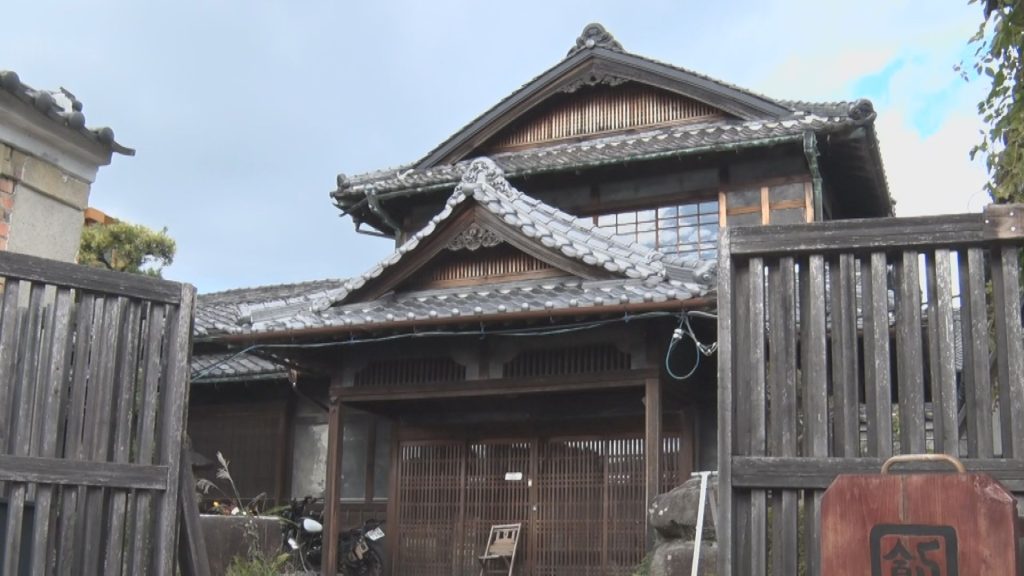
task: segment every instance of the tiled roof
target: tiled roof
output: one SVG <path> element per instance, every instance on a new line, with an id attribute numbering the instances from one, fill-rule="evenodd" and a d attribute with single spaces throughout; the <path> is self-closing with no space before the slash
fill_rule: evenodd
<path id="1" fill-rule="evenodd" d="M 815 112 L 831 114 L 826 117 L 815 113 L 798 113 L 787 119 L 768 121 L 763 120 L 701 123 L 656 128 L 636 133 L 608 136 L 580 142 L 560 143 L 494 154 L 490 157 L 511 178 L 575 168 L 584 168 L 617 164 L 627 160 L 648 160 L 666 157 L 756 146 L 783 139 L 796 139 L 809 130 L 821 134 L 847 129 L 862 123 L 848 115 L 851 109 L 870 105 L 866 100 L 851 104 L 844 103 L 813 105 Z M 331 194 L 340 205 L 350 205 L 362 198 L 369 189 L 380 194 L 446 187 L 454 185 L 470 165 L 471 160 L 424 169 L 416 169 L 408 166 L 369 173 L 349 178 L 339 177 L 340 188 Z"/>
<path id="2" fill-rule="evenodd" d="M 116 142 L 113 131 L 110 127 L 88 128 L 85 124 L 86 120 L 82 111 L 83 105 L 72 93 L 62 88 L 58 91 L 37 90 L 21 82 L 19 77 L 14 71 L 0 70 L 0 89 L 33 108 L 55 123 L 74 131 L 114 152 L 130 156 L 135 154 L 134 150 L 123 146 Z"/>
<path id="3" fill-rule="evenodd" d="M 329 291 L 339 288 L 345 281 L 336 279 L 327 279 L 307 282 L 235 289 L 219 292 L 198 295 L 193 334 L 201 337 L 217 333 L 228 332 L 252 312 L 268 306 L 280 306 L 288 302 L 311 301 L 323 298 Z"/>
<path id="4" fill-rule="evenodd" d="M 192 383 L 209 383 L 244 380 L 248 381 L 282 379 L 287 377 L 287 368 L 271 361 L 252 354 L 230 352 L 226 353 L 210 353 L 194 355 L 191 360 Z"/>
<path id="5" fill-rule="evenodd" d="M 397 322 L 452 319 L 485 315 L 512 315 L 523 312 L 579 309 L 581 314 L 600 313 L 602 307 L 687 300 L 709 293 L 716 282 L 713 262 L 667 257 L 654 250 L 581 224 L 571 216 L 513 189 L 493 162 L 483 157 L 472 162 L 443 210 L 390 256 L 361 276 L 348 280 L 239 291 L 201 296 L 197 318 L 197 335 L 261 333 L 331 327 L 387 326 Z M 440 290 L 419 291 L 390 295 L 368 302 L 348 302 L 351 296 L 420 245 L 470 197 L 527 239 L 584 264 L 621 277 L 613 280 L 589 281 L 574 277 Z"/>
<path id="6" fill-rule="evenodd" d="M 667 278 L 671 272 L 663 261 L 663 254 L 638 243 L 618 238 L 608 233 L 580 223 L 575 217 L 522 193 L 511 186 L 496 163 L 487 158 L 478 158 L 465 165 L 459 183 L 441 211 L 390 256 L 366 273 L 347 282 L 344 287 L 350 291 L 356 290 L 397 263 L 454 214 L 459 205 L 471 198 L 478 204 L 533 241 L 587 265 L 629 278 L 655 282 Z"/>
<path id="7" fill-rule="evenodd" d="M 711 283 L 691 283 L 666 280 L 650 286 L 638 280 L 614 280 L 588 281 L 573 277 L 567 277 L 480 286 L 412 292 L 386 296 L 373 301 L 356 303 L 319 310 L 307 310 L 280 317 L 271 317 L 248 326 L 234 326 L 234 333 L 258 333 L 327 328 L 386 327 L 425 321 L 448 320 L 452 323 L 473 322 L 476 317 L 506 317 L 513 322 L 517 314 L 533 312 L 563 313 L 568 310 L 578 310 L 581 316 L 611 312 L 612 308 L 643 303 L 659 303 L 682 302 L 706 294 L 711 288 Z"/>

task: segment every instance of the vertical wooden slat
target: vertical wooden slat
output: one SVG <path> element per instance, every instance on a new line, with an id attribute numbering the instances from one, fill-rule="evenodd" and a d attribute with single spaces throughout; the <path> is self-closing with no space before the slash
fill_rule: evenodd
<path id="1" fill-rule="evenodd" d="M 825 286 L 824 258 L 820 255 L 812 255 L 801 262 L 800 283 L 800 322 L 801 336 L 800 353 L 801 363 L 800 370 L 803 390 L 804 432 L 804 458 L 824 458 L 828 456 L 827 342 L 826 337 Z M 821 492 L 813 492 L 806 495 L 804 520 L 807 557 L 807 575 L 819 576 L 821 561 L 819 544 L 820 526 Z"/>
<path id="2" fill-rule="evenodd" d="M 834 432 L 834 455 L 844 457 L 855 457 L 859 455 L 860 442 L 859 429 L 857 307 L 855 281 L 856 264 L 853 254 L 841 254 L 830 262 L 831 302 L 832 366 L 832 392 L 835 415 Z"/>
<path id="3" fill-rule="evenodd" d="M 973 458 L 987 458 L 993 455 L 992 415 L 991 408 L 992 401 L 989 365 L 988 326 L 987 317 L 984 260 L 984 252 L 976 247 L 959 253 L 959 262 L 961 303 L 960 307 L 963 349 L 963 367 L 962 372 L 966 397 L 967 427 L 967 456 Z"/>
<path id="4" fill-rule="evenodd" d="M 994 316 L 997 348 L 996 352 L 999 383 L 999 399 L 1003 458 L 1021 458 L 1024 454 L 1024 331 L 1021 324 L 1020 263 L 1020 249 L 1015 246 L 1002 246 L 995 249 L 992 261 L 992 279 Z"/>
<path id="5" fill-rule="evenodd" d="M 137 383 L 140 339 L 142 326 L 142 304 L 137 301 L 129 302 L 119 338 L 121 345 L 117 356 L 114 383 L 114 424 L 112 461 L 120 463 L 128 463 L 130 455 L 133 413 L 137 388 Z M 108 522 L 112 528 L 108 536 L 106 557 L 104 568 L 105 574 L 116 574 L 121 570 L 124 558 L 124 543 L 133 539 L 125 534 L 132 531 L 133 526 L 126 514 L 128 494 L 127 490 L 118 490 L 111 495 Z"/>
<path id="6" fill-rule="evenodd" d="M 57 452 L 58 431 L 65 401 L 65 382 L 69 366 L 70 330 L 73 296 L 70 289 L 57 289 L 54 301 L 46 348 L 50 351 L 42 370 L 41 387 L 44 391 L 45 402 L 43 406 L 40 446 L 36 454 L 43 457 L 55 457 Z M 52 526 L 53 515 L 51 511 L 54 491 L 53 486 L 41 485 L 37 490 L 35 505 L 34 528 L 32 551 L 32 574 L 51 574 L 55 566 L 56 557 L 53 553 Z"/>
<path id="7" fill-rule="evenodd" d="M 747 453 L 752 456 L 766 456 L 766 402 L 765 329 L 766 324 L 765 303 L 765 265 L 763 259 L 756 257 L 749 260 L 748 292 L 749 304 L 748 318 L 749 354 L 744 360 L 750 365 L 747 384 L 750 404 L 749 420 L 750 424 L 749 445 Z M 767 562 L 767 534 L 768 514 L 765 490 L 752 490 L 750 497 L 750 528 L 751 532 L 750 571 L 751 576 L 758 576 L 766 573 Z"/>
<path id="8" fill-rule="evenodd" d="M 153 464 L 156 450 L 156 428 L 158 393 L 160 381 L 161 351 L 164 329 L 167 322 L 166 306 L 151 306 L 147 323 L 147 333 L 143 355 L 142 391 L 137 430 L 137 446 L 135 462 L 143 464 Z M 153 493 L 147 491 L 143 491 L 135 496 L 135 530 L 131 553 L 131 573 L 140 573 L 146 570 L 149 564 L 150 545 L 153 537 L 152 512 Z"/>
<path id="9" fill-rule="evenodd" d="M 794 261 L 792 257 L 783 257 L 770 265 L 768 294 L 770 323 L 769 334 L 769 388 L 771 392 L 769 430 L 770 456 L 791 457 L 797 456 L 796 333 Z M 796 574 L 798 549 L 797 520 L 798 507 L 796 490 L 778 490 L 773 493 L 772 546 L 772 574 Z"/>
<path id="10" fill-rule="evenodd" d="M 928 335 L 931 372 L 930 376 L 933 413 L 933 434 L 935 451 L 959 456 L 958 404 L 957 400 L 953 318 L 951 261 L 949 251 L 944 248 L 926 254 L 926 263 L 928 294 Z"/>
<path id="11" fill-rule="evenodd" d="M 70 386 L 63 454 L 64 458 L 81 460 L 84 456 L 82 444 L 82 430 L 84 425 L 90 349 L 96 337 L 96 298 L 91 294 L 80 295 L 77 305 L 74 356 L 74 361 L 69 379 Z M 80 488 L 73 486 L 61 487 L 61 507 L 59 529 L 58 573 L 64 575 L 73 574 L 80 560 L 80 545 L 81 533 L 77 528 L 77 522 Z"/>
<path id="12" fill-rule="evenodd" d="M 87 402 L 86 424 L 90 440 L 87 458 L 93 461 L 106 462 L 109 456 L 111 441 L 111 417 L 113 406 L 115 365 L 122 314 L 126 303 L 124 298 L 107 298 L 105 302 L 102 337 L 90 385 L 90 396 Z M 102 488 L 88 488 L 86 492 L 85 513 L 82 519 L 85 536 L 85 554 L 82 567 L 87 572 L 100 572 L 103 567 L 104 539 L 110 535 L 93 527 L 104 524 L 104 513 L 108 491 Z"/>
<path id="13" fill-rule="evenodd" d="M 10 439 L 14 431 L 12 427 L 13 419 L 11 415 L 14 409 L 13 402 L 16 382 L 15 375 L 15 364 L 18 330 L 18 304 L 20 292 L 20 282 L 13 280 L 7 280 L 3 287 L 2 309 L 0 319 L 0 418 L 0 452 L 8 453 Z M 5 495 L 4 483 L 0 482 L 0 496 Z"/>
<path id="14" fill-rule="evenodd" d="M 645 382 L 645 439 L 644 444 L 645 466 L 645 510 L 649 507 L 660 492 L 660 482 L 661 472 L 659 455 L 662 441 L 662 395 L 660 378 L 648 378 Z M 647 550 L 653 549 L 655 542 L 655 531 L 645 522 L 647 533 Z"/>
<path id="15" fill-rule="evenodd" d="M 896 343 L 898 378 L 900 449 L 903 454 L 923 453 L 926 449 L 925 440 L 923 359 L 920 280 L 918 254 L 914 251 L 903 251 L 901 260 L 897 264 L 897 277 L 898 281 L 896 317 L 897 326 Z"/>
<path id="16" fill-rule="evenodd" d="M 323 560 L 321 564 L 321 573 L 325 576 L 334 576 L 336 568 L 338 555 L 338 503 L 340 499 L 340 472 L 341 468 L 343 420 L 343 408 L 339 401 L 332 397 L 330 406 L 328 426 L 328 444 L 330 448 L 327 455 L 325 500 L 324 513 L 325 529 L 323 547 Z"/>
<path id="17" fill-rule="evenodd" d="M 892 455 L 892 399 L 890 363 L 889 305 L 886 254 L 881 252 L 874 252 L 862 262 L 862 301 L 864 329 L 864 367 L 865 397 L 867 417 L 867 450 L 865 455 L 885 459 Z"/>
<path id="18" fill-rule="evenodd" d="M 184 434 L 185 418 L 187 411 L 189 376 L 187 360 L 191 346 L 192 310 L 195 298 L 195 289 L 189 285 L 182 285 L 181 300 L 166 334 L 167 362 L 161 394 L 159 458 L 168 468 L 167 488 L 157 501 L 156 528 L 154 555 L 158 563 L 155 569 L 156 576 L 171 576 L 174 570 L 176 545 L 176 513 L 180 474 L 180 447 Z"/>
<path id="19" fill-rule="evenodd" d="M 9 453 L 18 456 L 28 456 L 33 419 L 32 411 L 35 399 L 36 374 L 40 344 L 38 337 L 42 321 L 42 302 L 45 289 L 45 284 L 31 284 L 27 315 L 22 325 L 21 345 L 19 350 L 13 399 L 14 411 L 11 415 L 11 433 Z M 22 534 L 25 502 L 27 487 L 25 483 L 13 482 L 9 489 L 9 495 L 7 501 L 7 516 L 6 539 L 4 551 L 3 574 L 15 574 L 19 573 Z"/>

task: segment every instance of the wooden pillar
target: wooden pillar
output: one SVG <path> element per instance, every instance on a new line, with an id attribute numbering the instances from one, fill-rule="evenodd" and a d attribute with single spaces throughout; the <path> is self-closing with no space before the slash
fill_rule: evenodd
<path id="1" fill-rule="evenodd" d="M 661 404 L 661 382 L 657 376 L 646 379 L 645 384 L 645 473 L 645 515 L 653 501 L 660 491 L 660 479 L 661 475 L 660 464 L 662 437 Z M 653 549 L 655 537 L 655 532 L 645 520 L 647 550 Z"/>
<path id="2" fill-rule="evenodd" d="M 321 567 L 321 575 L 326 576 L 335 576 L 338 555 L 339 517 L 338 505 L 340 500 L 341 482 L 341 469 L 343 441 L 343 407 L 337 397 L 332 397 L 329 414 L 328 443 L 324 513 L 325 529 Z"/>

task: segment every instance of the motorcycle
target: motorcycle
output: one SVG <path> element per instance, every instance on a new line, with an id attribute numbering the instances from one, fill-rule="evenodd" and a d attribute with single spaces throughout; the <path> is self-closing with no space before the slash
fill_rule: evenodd
<path id="1" fill-rule="evenodd" d="M 322 513 L 312 510 L 311 505 L 313 501 L 312 497 L 307 497 L 302 500 L 292 500 L 290 504 L 282 513 L 282 540 L 297 557 L 303 570 L 308 571 L 318 568 L 321 560 L 323 532 Z"/>
<path id="2" fill-rule="evenodd" d="M 339 556 L 340 572 L 345 576 L 380 576 L 383 571 L 383 553 L 381 548 L 385 534 L 382 527 L 385 522 L 371 519 L 364 522 L 362 527 L 350 529 L 341 535 L 341 547 Z"/>

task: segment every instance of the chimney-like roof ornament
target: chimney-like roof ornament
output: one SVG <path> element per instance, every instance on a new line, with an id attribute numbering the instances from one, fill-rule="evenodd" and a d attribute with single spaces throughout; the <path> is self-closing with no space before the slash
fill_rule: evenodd
<path id="1" fill-rule="evenodd" d="M 568 52 L 567 57 L 572 57 L 575 53 L 588 48 L 600 47 L 620 52 L 624 50 L 620 43 L 599 23 L 591 23 L 586 26 L 581 34 L 576 40 L 575 46 Z"/>

